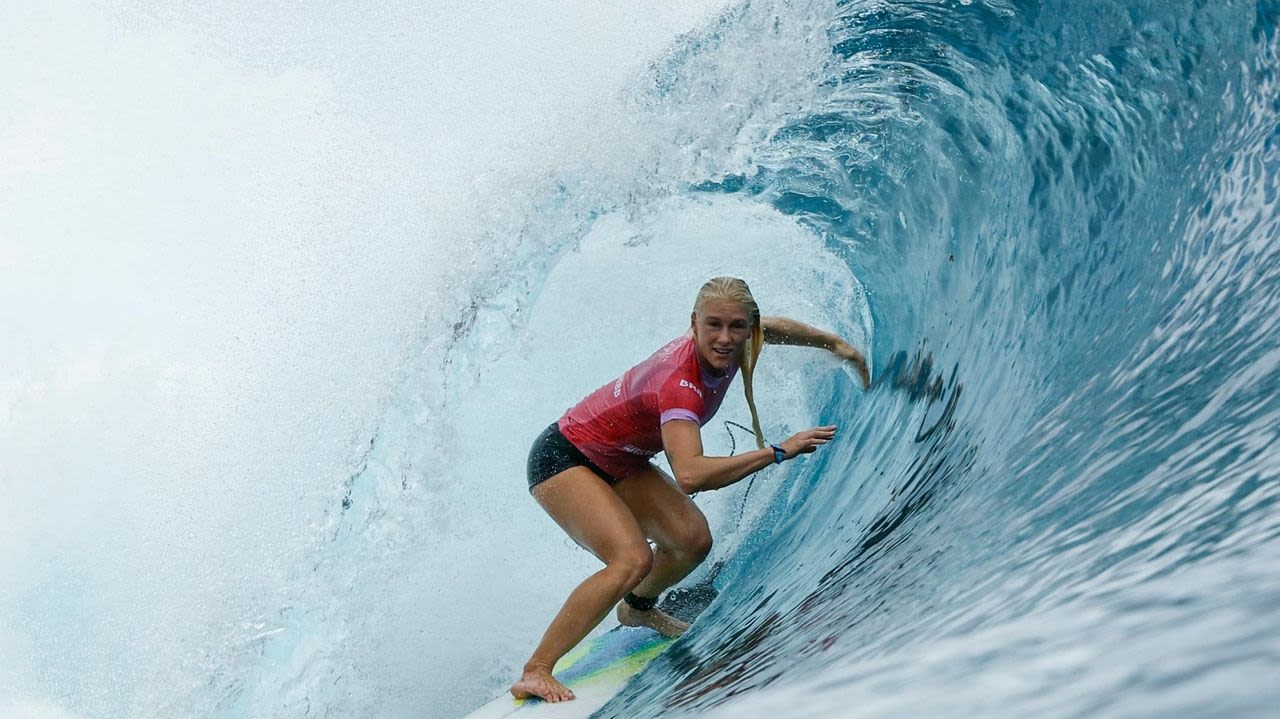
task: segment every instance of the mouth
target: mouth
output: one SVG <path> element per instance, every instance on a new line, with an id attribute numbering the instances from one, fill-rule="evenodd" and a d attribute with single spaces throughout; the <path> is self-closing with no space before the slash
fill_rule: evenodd
<path id="1" fill-rule="evenodd" d="M 726 358 L 731 358 L 734 352 L 734 348 L 718 348 L 712 347 L 712 352 L 717 355 Z"/>

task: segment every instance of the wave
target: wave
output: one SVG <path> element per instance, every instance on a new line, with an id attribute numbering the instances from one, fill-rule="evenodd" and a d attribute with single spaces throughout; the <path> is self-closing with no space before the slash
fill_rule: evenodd
<path id="1" fill-rule="evenodd" d="M 770 347 L 759 368 L 757 398 L 770 437 L 826 421 L 841 425 L 840 440 L 811 456 L 698 500 L 712 521 L 715 553 L 676 595 L 704 609 L 689 633 L 638 676 L 599 716 L 720 715 L 1264 715 L 1274 705 L 1280 623 L 1280 430 L 1280 92 L 1276 2 L 778 2 L 736 3 L 679 38 L 618 93 L 583 92 L 566 111 L 504 137 L 458 136 L 465 148 L 501 147 L 452 159 L 429 243 L 390 242 L 396 223 L 361 233 L 369 258 L 338 240 L 316 274 L 296 274 L 297 247 L 268 247 L 267 279 L 234 308 L 235 315 L 288 305 L 254 333 L 294 327 L 262 375 L 253 348 L 234 355 L 248 377 L 233 397 L 287 384 L 293 398 L 321 394 L 303 429 L 277 437 L 294 419 L 286 397 L 242 420 L 216 402 L 230 437 L 268 437 L 234 461 L 228 492 L 294 505 L 279 516 L 251 517 L 207 481 L 175 510 L 167 493 L 190 484 L 120 485 L 175 527 L 132 537 L 127 565 L 143 572 L 156 541 L 226 529 L 225 540 L 175 554 L 160 577 L 191 576 L 189 585 L 143 595 L 75 559 L 34 571 L 38 582 L 0 597 L 33 627 L 98 626 L 85 644 L 66 636 L 23 676 L 70 711 L 231 716 L 460 714 L 505 688 L 566 591 L 594 566 L 528 499 L 521 471 L 528 442 L 569 404 L 682 331 L 696 287 L 715 273 L 745 276 L 765 309 L 833 328 L 869 351 L 875 380 L 868 392 L 819 352 Z M 365 156 L 366 199 L 412 204 L 396 186 L 416 130 L 383 147 L 366 137 L 319 166 L 331 176 Z M 308 93 L 275 123 L 285 130 L 318 115 L 313 141 L 361 134 L 330 116 L 325 78 L 306 74 Z M 228 364 L 165 376 L 177 396 L 191 382 L 222 398 Z M 125 607 L 157 607 L 155 638 L 119 640 Z M 128 650 L 126 696 L 92 672 L 118 646 Z M 363 330 L 331 330 L 293 323 L 316 301 Z M 361 225 L 364 214 L 329 185 L 314 204 Z M 216 451 L 189 463 L 181 442 L 157 461 L 169 470 L 226 464 Z M 314 358 L 340 346 L 339 367 L 297 373 L 283 357 Z M 726 454 L 745 439 L 717 422 L 705 433 L 708 450 Z M 206 436 L 207 422 L 166 404 L 185 438 Z M 84 531 L 83 561 L 110 555 L 84 548 L 117 529 L 108 521 Z M 284 51 L 254 78 L 274 98 Z M 351 288 L 389 268 L 386 295 Z M 363 89 L 376 106 L 400 92 L 373 82 Z M 205 323 L 230 339 L 240 325 L 216 314 Z M 9 401 L 0 421 L 39 417 Z M 746 406 L 731 398 L 718 419 L 741 419 Z M 32 653 L 26 641 L 5 635 L 15 657 Z M 86 679 L 46 678 L 70 664 Z M 418 73 L 393 53 L 378 62 Z"/>
<path id="2" fill-rule="evenodd" d="M 1265 714 L 1277 695 L 1260 679 L 1276 669 L 1276 548 L 1278 343 L 1276 21 L 1275 5 L 962 4 L 848 2 L 825 19 L 832 50 L 818 98 L 772 131 L 751 171 L 704 182 L 694 190 L 749 196 L 813 228 L 867 285 L 876 332 L 877 383 L 864 399 L 836 386 L 822 409 L 854 438 L 795 471 L 749 542 L 734 549 L 716 583 L 719 595 L 689 635 L 601 712 L 602 716 L 712 715 L 919 714 Z"/>
<path id="3" fill-rule="evenodd" d="M 768 306 L 835 328 L 871 351 L 877 381 L 867 394 L 815 358 L 780 349 L 762 382 L 770 434 L 824 421 L 841 424 L 843 440 L 807 461 L 704 502 L 718 538 L 716 553 L 682 593 L 709 604 L 692 631 L 600 712 L 603 717 L 720 713 L 797 716 L 864 710 L 879 714 L 1265 713 L 1276 697 L 1263 677 L 1275 671 L 1276 601 L 1277 390 L 1276 6 L 1269 4 L 846 3 L 743 3 L 683 40 L 636 86 L 543 151 L 549 173 L 521 190 L 534 198 L 519 219 L 516 258 L 476 291 L 435 357 L 420 366 L 370 448 L 370 463 L 351 480 L 356 518 L 397 539 L 362 559 L 338 587 L 384 582 L 418 551 L 445 557 L 416 575 L 415 592 L 440 591 L 443 574 L 495 593 L 467 617 L 500 617 L 448 677 L 466 677 L 458 709 L 504 687 L 542 619 L 591 563 L 580 555 L 529 559 L 521 549 L 566 544 L 532 509 L 508 502 L 526 441 L 569 401 L 669 337 L 700 278 L 728 271 L 748 277 Z M 425 548 L 417 511 L 378 497 L 438 452 L 454 458 L 442 484 L 469 484 L 474 499 L 446 491 L 435 506 L 457 518 Z M 513 445 L 477 462 L 492 446 L 472 436 L 494 427 Z M 463 526 L 510 521 L 487 542 Z M 503 572 L 457 570 L 457 562 L 499 563 Z M 385 636 L 386 615 L 360 627 Z M 436 385 L 446 390 L 429 404 L 419 398 Z"/>

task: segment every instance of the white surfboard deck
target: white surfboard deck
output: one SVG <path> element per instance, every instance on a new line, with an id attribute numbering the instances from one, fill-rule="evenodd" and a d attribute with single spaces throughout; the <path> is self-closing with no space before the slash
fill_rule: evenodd
<path id="1" fill-rule="evenodd" d="M 670 645 L 673 640 L 661 636 L 651 629 L 619 626 L 579 646 L 557 663 L 552 674 L 574 692 L 576 699 L 570 701 L 551 703 L 535 699 L 517 700 L 506 693 L 468 715 L 466 719 L 498 719 L 502 717 L 537 719 L 577 719 L 587 717 L 602 706 L 624 686 L 627 681 Z"/>

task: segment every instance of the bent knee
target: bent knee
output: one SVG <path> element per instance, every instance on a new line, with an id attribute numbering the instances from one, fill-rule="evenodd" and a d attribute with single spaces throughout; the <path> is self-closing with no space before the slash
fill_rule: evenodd
<path id="1" fill-rule="evenodd" d="M 607 567 L 618 575 L 620 580 L 629 589 L 640 583 L 651 572 L 653 561 L 653 554 L 648 543 L 627 548 L 607 562 Z"/>
<path id="2" fill-rule="evenodd" d="M 709 555 L 713 546 L 713 539 L 709 529 L 704 527 L 701 532 L 695 532 L 686 537 L 683 546 L 685 552 L 700 561 Z"/>
<path id="3" fill-rule="evenodd" d="M 688 559 L 700 562 L 710 554 L 713 544 L 713 540 L 709 529 L 704 525 L 687 529 L 674 538 L 674 546 L 664 546 L 664 550 Z"/>

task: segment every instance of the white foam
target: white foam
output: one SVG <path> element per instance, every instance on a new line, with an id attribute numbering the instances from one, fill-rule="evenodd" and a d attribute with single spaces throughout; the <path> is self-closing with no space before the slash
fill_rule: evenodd
<path id="1" fill-rule="evenodd" d="M 407 352 L 423 345 L 422 317 L 457 311 L 454 275 L 475 279 L 467 262 L 488 252 L 488 237 L 468 234 L 458 218 L 474 216 L 477 167 L 499 172 L 512 164 L 509 137 L 532 143 L 558 115 L 594 103 L 716 3 L 658 12 L 626 4 L 547 3 L 515 9 L 467 4 L 349 14 L 338 8 L 305 13 L 230 2 L 211 9 L 51 3 L 0 8 L 0 81 L 9 100 L 0 110 L 0 484 L 0 648 L 0 696 L 45 696 L 96 715 L 191 714 L 231 696 L 307 572 L 337 490 L 375 426 Z"/>
<path id="2" fill-rule="evenodd" d="M 72 712 L 58 705 L 31 699 L 22 699 L 0 706 L 0 719 L 84 719 L 83 715 Z"/>

